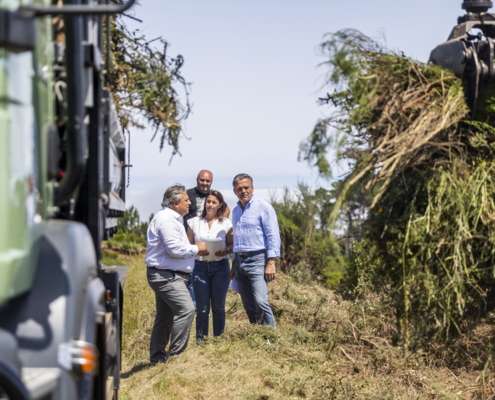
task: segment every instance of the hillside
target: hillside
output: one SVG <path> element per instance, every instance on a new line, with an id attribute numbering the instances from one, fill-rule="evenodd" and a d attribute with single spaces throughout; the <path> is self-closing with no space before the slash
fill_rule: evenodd
<path id="1" fill-rule="evenodd" d="M 391 310 L 381 305 L 379 296 L 352 303 L 343 300 L 333 292 L 318 286 L 301 285 L 281 274 L 270 289 L 270 297 L 277 320 L 277 330 L 248 324 L 239 296 L 230 289 L 227 299 L 227 323 L 225 335 L 218 339 L 212 339 L 197 347 L 192 334 L 188 349 L 182 356 L 163 365 L 151 366 L 148 362 L 148 346 L 155 311 L 154 293 L 148 286 L 142 257 L 119 256 L 130 267 L 125 287 L 123 358 L 120 398 L 125 399 L 345 399 L 485 399 L 495 398 L 492 363 L 486 363 L 494 326 L 487 322 L 470 337 L 462 338 L 455 347 L 433 346 L 412 353 L 392 344 L 395 328 Z"/>

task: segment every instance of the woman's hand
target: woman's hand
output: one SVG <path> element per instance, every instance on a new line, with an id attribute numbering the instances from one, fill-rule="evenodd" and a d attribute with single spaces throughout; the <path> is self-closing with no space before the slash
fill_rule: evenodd
<path id="1" fill-rule="evenodd" d="M 222 257 L 230 253 L 230 249 L 226 247 L 224 248 L 223 248 L 215 253 L 216 256 Z"/>
<path id="2" fill-rule="evenodd" d="M 204 251 L 199 251 L 198 254 L 200 256 L 208 256 L 209 254 L 210 253 L 206 250 Z"/>

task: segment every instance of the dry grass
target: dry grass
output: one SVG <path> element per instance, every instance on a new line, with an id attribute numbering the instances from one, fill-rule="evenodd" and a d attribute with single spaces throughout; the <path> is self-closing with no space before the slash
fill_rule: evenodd
<path id="1" fill-rule="evenodd" d="M 494 379 L 491 362 L 485 370 L 489 354 L 480 354 L 493 336 L 493 326 L 487 323 L 471 338 L 464 337 L 455 347 L 435 347 L 406 354 L 402 347 L 391 344 L 396 330 L 391 317 L 392 313 L 381 305 L 379 296 L 352 303 L 343 300 L 333 292 L 318 286 L 299 285 L 288 277 L 280 275 L 271 288 L 270 298 L 277 320 L 277 330 L 248 324 L 238 295 L 230 291 L 227 298 L 227 330 L 221 338 L 196 346 L 193 334 L 188 349 L 180 358 L 168 361 L 165 365 L 152 366 L 148 365 L 148 347 L 154 315 L 154 294 L 147 284 L 144 263 L 139 259 L 124 256 L 130 268 L 125 288 L 123 363 L 120 395 L 122 399 L 337 399 L 488 399 L 495 398 Z"/>

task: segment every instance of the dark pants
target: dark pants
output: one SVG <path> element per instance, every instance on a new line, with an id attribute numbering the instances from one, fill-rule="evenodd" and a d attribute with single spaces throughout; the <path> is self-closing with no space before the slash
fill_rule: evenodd
<path id="1" fill-rule="evenodd" d="M 265 270 L 267 263 L 267 257 L 266 253 L 262 253 L 246 258 L 240 258 L 236 255 L 234 260 L 235 264 L 235 276 L 243 304 L 249 319 L 250 323 L 255 324 L 255 323 L 269 325 L 275 327 L 275 321 L 271 307 L 268 301 L 268 288 L 265 276 Z"/>
<path id="2" fill-rule="evenodd" d="M 195 308 L 187 287 L 188 277 L 174 273 L 168 270 L 159 270 L 148 268 L 147 275 L 148 282 L 151 288 L 155 291 L 156 307 L 156 314 L 150 342 L 150 362 L 157 362 L 164 359 L 168 356 L 179 354 L 186 349 L 188 343 L 190 331 L 195 313 Z M 170 346 L 168 352 L 165 349 L 170 341 Z"/>
<path id="3" fill-rule="evenodd" d="M 196 303 L 197 314 L 196 319 L 196 336 L 199 343 L 204 336 L 208 336 L 210 304 L 213 316 L 213 332 L 214 336 L 218 336 L 222 334 L 225 328 L 225 304 L 227 292 L 230 284 L 230 278 L 229 274 L 230 270 L 228 259 L 223 259 L 217 262 L 204 262 L 196 261 L 192 275 L 192 279 Z"/>

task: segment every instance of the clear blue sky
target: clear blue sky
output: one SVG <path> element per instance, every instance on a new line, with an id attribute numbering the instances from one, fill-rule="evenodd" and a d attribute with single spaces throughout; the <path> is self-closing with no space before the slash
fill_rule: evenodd
<path id="1" fill-rule="evenodd" d="M 316 101 L 327 70 L 317 67 L 324 60 L 316 50 L 325 33 L 345 28 L 355 28 L 370 36 L 385 35 L 389 47 L 403 51 L 407 55 L 426 62 L 431 50 L 446 39 L 462 10 L 460 1 L 445 0 L 387 1 L 259 0 L 183 0 L 174 2 L 167 0 L 141 0 L 141 5 L 135 7 L 132 14 L 143 20 L 142 25 L 129 20 L 129 25 L 141 29 L 149 40 L 160 36 L 170 43 L 169 55 L 181 54 L 185 60 L 183 75 L 192 85 L 193 112 L 185 126 L 185 133 L 190 139 L 183 139 L 180 144 L 182 157 L 176 156 L 169 166 L 170 150 L 164 149 L 160 154 L 158 141 L 150 143 L 151 129 L 133 131 L 131 141 L 131 175 L 127 203 L 136 205 L 143 219 L 160 208 L 161 197 L 168 186 L 178 182 L 190 187 L 195 186 L 195 177 L 200 169 L 210 169 L 214 174 L 214 188 L 222 192 L 232 207 L 235 201 L 231 188 L 231 180 L 237 173 L 246 172 L 254 177 L 255 195 L 266 198 L 270 189 L 279 189 L 285 186 L 294 187 L 299 178 L 313 186 L 324 185 L 314 170 L 297 160 L 299 144 L 311 131 L 317 119 L 326 114 L 327 109 L 317 106 Z"/>

